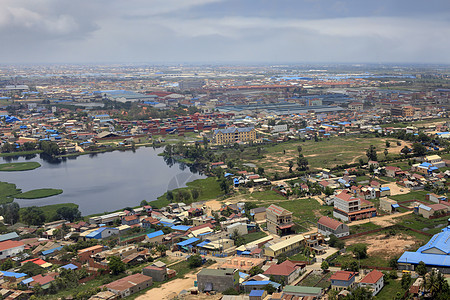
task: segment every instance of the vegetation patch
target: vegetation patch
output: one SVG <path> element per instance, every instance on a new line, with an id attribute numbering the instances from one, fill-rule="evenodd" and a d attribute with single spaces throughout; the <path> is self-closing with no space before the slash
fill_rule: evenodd
<path id="1" fill-rule="evenodd" d="M 32 190 L 22 193 L 15 195 L 15 198 L 24 199 L 33 199 L 44 198 L 57 195 L 63 193 L 62 189 L 42 188 L 43 189 L 38 189 Z"/>
<path id="2" fill-rule="evenodd" d="M 257 240 L 263 238 L 267 236 L 267 234 L 266 233 L 262 231 L 257 231 L 259 232 L 255 232 L 247 234 L 243 236 L 244 242 L 244 244 L 246 244 Z"/>
<path id="3" fill-rule="evenodd" d="M 4 182 L 0 182 L 0 204 L 11 203 L 14 199 L 14 195 L 21 193 L 21 190 L 17 188 L 15 184 Z"/>
<path id="4" fill-rule="evenodd" d="M 349 227 L 350 229 L 350 234 L 355 234 L 365 232 L 383 227 L 371 222 L 367 222 L 369 223 L 365 223 L 357 225 L 353 225 L 352 227 L 351 223 Z"/>
<path id="5" fill-rule="evenodd" d="M 40 206 L 39 209 L 43 211 L 45 216 L 45 220 L 49 222 L 49 221 L 53 221 L 58 218 L 57 217 L 57 210 L 63 207 L 74 208 L 78 209 L 79 205 L 72 203 L 63 203 L 59 204 L 49 205 L 44 206 Z M 24 208 L 20 208 L 20 213 L 23 213 L 26 209 L 26 207 L 22 207 Z"/>
<path id="6" fill-rule="evenodd" d="M 16 163 L 6 163 L 0 164 L 0 171 L 23 171 L 32 170 L 40 167 L 41 166 L 40 163 L 36 162 L 20 162 Z"/>

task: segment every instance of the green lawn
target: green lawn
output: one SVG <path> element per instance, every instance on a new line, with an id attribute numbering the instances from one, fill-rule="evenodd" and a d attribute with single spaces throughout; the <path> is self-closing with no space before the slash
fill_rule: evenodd
<path id="1" fill-rule="evenodd" d="M 419 230 L 424 231 L 431 234 L 435 234 L 441 231 L 447 224 L 448 217 L 444 217 L 435 219 L 427 219 L 422 217 L 415 214 L 410 214 L 405 216 L 394 218 L 394 220 L 398 222 L 396 223 L 404 226 Z"/>
<path id="2" fill-rule="evenodd" d="M 401 202 L 401 201 L 412 200 L 416 200 L 425 201 L 425 195 L 431 192 L 422 190 L 420 191 L 411 191 L 410 193 L 406 194 L 391 196 L 389 197 L 392 199 Z"/>
<path id="3" fill-rule="evenodd" d="M 262 231 L 257 231 L 259 232 L 255 232 L 244 235 L 243 238 L 245 242 L 245 244 L 252 242 L 259 239 L 263 238 L 268 235 L 266 233 Z"/>
<path id="4" fill-rule="evenodd" d="M 11 156 L 22 156 L 34 154 L 38 154 L 44 152 L 41 150 L 34 150 L 30 151 L 24 151 L 16 152 L 4 153 L 0 153 L 0 157 Z"/>
<path id="5" fill-rule="evenodd" d="M 249 198 L 253 198 L 253 199 L 262 201 L 271 200 L 285 200 L 286 198 L 276 192 L 272 190 L 268 190 L 266 191 L 258 191 L 254 192 L 249 195 Z"/>
<path id="6" fill-rule="evenodd" d="M 369 223 L 366 223 L 358 225 L 353 225 L 352 227 L 351 223 L 349 227 L 350 229 L 350 234 L 354 234 L 369 231 L 375 229 L 381 228 L 382 227 L 371 222 L 367 222 Z"/>
<path id="7" fill-rule="evenodd" d="M 0 182 L 0 204 L 8 203 L 13 202 L 14 198 L 14 195 L 18 194 L 22 191 L 19 189 L 17 189 L 16 185 L 11 183 L 4 182 Z"/>
<path id="8" fill-rule="evenodd" d="M 36 162 L 21 162 L 17 163 L 6 163 L 0 164 L 0 171 L 23 171 L 32 170 L 37 168 L 41 166 L 40 163 Z"/>
<path id="9" fill-rule="evenodd" d="M 41 188 L 43 189 L 38 189 L 32 190 L 15 195 L 15 198 L 24 199 L 34 199 L 50 197 L 56 195 L 63 193 L 63 190 L 59 189 L 45 188 Z"/>
<path id="10" fill-rule="evenodd" d="M 327 215 L 331 214 L 333 207 L 331 206 L 323 206 L 318 203 L 316 199 L 310 198 L 304 198 L 300 199 L 278 202 L 276 204 L 292 212 L 294 218 L 294 222 L 300 223 L 304 226 L 308 227 L 315 226 L 319 218 L 323 215 Z M 269 206 L 271 204 L 266 204 L 265 206 Z"/>
<path id="11" fill-rule="evenodd" d="M 402 289 L 401 284 L 401 279 L 397 279 L 399 280 L 390 280 L 388 285 L 385 284 L 381 291 L 375 297 L 379 300 L 392 300 L 397 294 L 397 292 L 400 292 L 402 296 L 406 292 Z"/>
<path id="12" fill-rule="evenodd" d="M 172 190 L 175 198 L 174 201 L 176 201 L 176 195 L 178 191 L 183 190 L 191 190 L 195 188 L 199 190 L 199 197 L 195 200 L 191 198 L 184 202 L 188 204 L 193 202 L 200 201 L 206 201 L 211 200 L 223 195 L 223 193 L 218 182 L 215 177 L 210 177 L 203 179 L 198 179 L 194 181 L 187 183 L 187 187 Z M 167 199 L 167 192 L 156 200 L 150 202 L 150 205 L 160 208 L 169 204 L 169 202 Z"/>

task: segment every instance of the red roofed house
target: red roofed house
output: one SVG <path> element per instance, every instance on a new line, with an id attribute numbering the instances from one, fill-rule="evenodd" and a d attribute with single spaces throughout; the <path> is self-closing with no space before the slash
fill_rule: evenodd
<path id="1" fill-rule="evenodd" d="M 38 284 L 43 288 L 41 289 L 48 289 L 50 286 L 51 282 L 55 281 L 54 277 L 47 275 L 42 275 L 40 274 L 32 277 L 33 281 L 29 284 L 33 287 Z"/>
<path id="2" fill-rule="evenodd" d="M 374 296 L 383 288 L 384 284 L 383 273 L 377 270 L 373 270 L 363 278 L 359 283 L 360 287 L 365 287 L 372 291 L 372 295 Z"/>
<path id="3" fill-rule="evenodd" d="M 130 226 L 141 223 L 140 222 L 140 220 L 138 216 L 136 215 L 128 215 L 123 217 L 122 218 L 122 225 L 128 225 Z"/>
<path id="4" fill-rule="evenodd" d="M 333 217 L 340 219 L 344 221 L 353 221 L 373 217 L 377 215 L 376 209 L 373 204 L 369 201 L 359 198 L 354 197 L 350 194 L 344 191 L 334 197 L 334 202 Z"/>
<path id="5" fill-rule="evenodd" d="M 287 260 L 280 264 L 272 265 L 263 273 L 263 274 L 269 277 L 273 276 L 277 282 L 281 280 L 287 285 L 294 281 L 295 280 L 300 276 L 302 269 L 303 268 L 288 260 Z"/>
<path id="6" fill-rule="evenodd" d="M 331 288 L 335 290 L 352 289 L 355 283 L 356 274 L 357 276 L 358 272 L 343 271 L 338 271 L 332 275 L 330 279 L 331 281 Z"/>
<path id="7" fill-rule="evenodd" d="M 272 204 L 266 209 L 267 229 L 270 232 L 281 236 L 285 234 L 289 234 L 291 232 L 291 228 L 295 225 L 292 221 L 292 212 L 285 209 L 276 205 Z"/>
<path id="8" fill-rule="evenodd" d="M 16 241 L 8 240 L 6 241 L 0 242 L 0 259 L 4 259 L 7 258 L 12 257 L 23 251 L 25 246 L 23 242 L 19 241 Z"/>
<path id="9" fill-rule="evenodd" d="M 397 167 L 391 166 L 386 166 L 385 168 L 386 172 L 386 176 L 391 177 L 395 177 L 396 175 L 395 173 L 399 171 L 401 171 L 401 169 Z"/>
<path id="10" fill-rule="evenodd" d="M 337 237 L 349 236 L 349 229 L 348 225 L 336 220 L 326 216 L 322 216 L 318 221 L 318 232 L 325 236 L 334 235 Z"/>

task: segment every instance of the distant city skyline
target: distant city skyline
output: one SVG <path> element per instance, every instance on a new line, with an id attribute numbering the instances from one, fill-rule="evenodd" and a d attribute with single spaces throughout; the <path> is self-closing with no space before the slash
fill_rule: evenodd
<path id="1" fill-rule="evenodd" d="M 57 0 L 0 0 L 0 63 L 160 63 L 315 63 L 450 63 L 448 52 L 450 45 L 450 1 L 389 0 L 371 1 L 345 0 L 340 1 L 316 0 L 239 1 L 235 0 L 131 0 L 127 1 L 111 0 L 79 0 L 75 1 Z"/>

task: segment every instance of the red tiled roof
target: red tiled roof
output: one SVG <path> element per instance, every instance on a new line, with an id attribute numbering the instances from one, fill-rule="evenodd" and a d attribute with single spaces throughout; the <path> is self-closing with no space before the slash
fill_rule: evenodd
<path id="1" fill-rule="evenodd" d="M 137 274 L 131 275 L 107 284 L 106 287 L 111 289 L 120 291 L 124 291 L 134 286 L 142 283 L 148 280 L 151 280 L 152 278 L 148 276 L 141 274 Z"/>
<path id="2" fill-rule="evenodd" d="M 378 282 L 378 280 L 379 280 L 384 276 L 383 273 L 377 270 L 373 270 L 368 274 L 360 281 L 361 283 L 374 284 Z"/>
<path id="3" fill-rule="evenodd" d="M 348 281 L 355 276 L 356 276 L 357 273 L 356 272 L 344 271 L 338 271 L 332 275 L 330 279 L 333 280 Z"/>
<path id="4" fill-rule="evenodd" d="M 343 224 L 343 223 L 331 218 L 326 216 L 322 216 L 319 220 L 318 223 L 323 225 L 334 230 L 336 230 L 339 226 Z"/>
<path id="5" fill-rule="evenodd" d="M 55 280 L 54 279 L 52 276 L 44 276 L 40 274 L 33 277 L 34 283 L 39 283 L 40 285 L 44 285 Z"/>
<path id="6" fill-rule="evenodd" d="M 447 206 L 446 206 L 442 204 L 433 204 L 429 205 L 426 205 L 436 211 L 439 210 L 447 209 Z"/>
<path id="7" fill-rule="evenodd" d="M 138 216 L 134 215 L 129 215 L 131 216 L 126 216 L 125 215 L 124 220 L 128 222 L 131 221 L 138 219 Z"/>
<path id="8" fill-rule="evenodd" d="M 283 208 L 273 204 L 266 209 L 266 213 L 267 212 L 269 211 L 278 216 L 285 214 L 292 214 L 291 212 Z"/>
<path id="9" fill-rule="evenodd" d="M 288 276 L 292 273 L 297 269 L 296 265 L 288 260 L 287 260 L 282 263 L 277 265 L 273 265 L 268 268 L 263 274 L 268 275 L 275 275 Z"/>
<path id="10" fill-rule="evenodd" d="M 6 241 L 0 242 L 0 251 L 1 251 L 5 250 L 22 246 L 24 246 L 24 243 L 20 241 L 13 241 L 10 240 Z"/>

